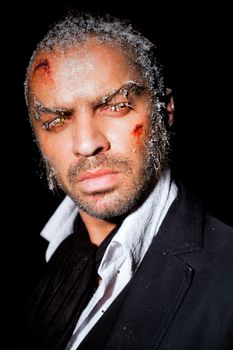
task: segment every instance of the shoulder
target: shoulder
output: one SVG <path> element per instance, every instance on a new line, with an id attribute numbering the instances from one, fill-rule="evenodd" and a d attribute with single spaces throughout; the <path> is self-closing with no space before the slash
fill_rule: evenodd
<path id="1" fill-rule="evenodd" d="M 221 221 L 212 215 L 207 214 L 205 215 L 204 224 L 203 247 L 205 249 L 210 253 L 216 255 L 224 261 L 228 260 L 232 262 L 232 269 L 233 267 L 233 228 L 225 223 Z"/>
<path id="2" fill-rule="evenodd" d="M 220 238 L 220 234 L 221 236 L 221 241 L 223 241 L 223 239 L 228 241 L 229 239 L 233 244 L 233 227 L 232 227 L 215 217 L 207 213 L 205 216 L 205 221 L 204 225 L 206 232 L 216 238 Z"/>
<path id="3" fill-rule="evenodd" d="M 233 275 L 233 227 L 230 226 L 211 214 L 200 197 L 186 188 L 183 184 L 179 185 L 179 189 L 177 198 L 170 212 L 171 214 L 169 223 L 173 232 L 170 232 L 170 236 L 173 235 L 175 228 L 175 242 L 179 242 L 185 246 L 189 245 L 197 247 L 199 254 L 196 252 L 199 257 L 200 266 L 203 263 L 216 268 L 219 266 L 227 265 L 226 270 L 232 269 L 232 277 Z M 197 261 L 193 255 L 190 255 L 193 259 Z M 168 225 L 165 228 L 169 230 Z"/>
<path id="4" fill-rule="evenodd" d="M 196 253 L 187 255 L 183 257 L 190 266 L 194 268 L 195 274 L 195 279 L 200 288 L 204 290 L 210 300 L 214 299 L 217 304 L 225 305 L 225 311 L 232 304 L 233 282 L 233 228 L 221 221 L 215 217 L 204 212 L 202 232 L 202 244 Z"/>

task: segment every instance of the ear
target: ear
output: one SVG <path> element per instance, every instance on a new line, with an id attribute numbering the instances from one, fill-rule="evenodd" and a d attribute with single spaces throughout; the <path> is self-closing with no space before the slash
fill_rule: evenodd
<path id="1" fill-rule="evenodd" d="M 170 88 L 166 88 L 166 108 L 168 119 L 168 125 L 171 127 L 174 121 L 174 99 L 172 94 L 172 90 Z"/>

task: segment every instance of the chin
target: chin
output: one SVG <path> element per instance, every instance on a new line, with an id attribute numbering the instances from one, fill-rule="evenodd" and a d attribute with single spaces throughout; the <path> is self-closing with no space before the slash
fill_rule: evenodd
<path id="1" fill-rule="evenodd" d="M 147 186 L 147 191 L 144 187 L 135 193 L 130 192 L 126 190 L 123 194 L 110 194 L 112 193 L 93 194 L 87 198 L 73 198 L 71 197 L 76 204 L 79 209 L 83 211 L 87 214 L 93 217 L 104 220 L 110 220 L 124 216 L 137 209 L 140 204 L 144 201 L 149 192 L 148 188 Z"/>

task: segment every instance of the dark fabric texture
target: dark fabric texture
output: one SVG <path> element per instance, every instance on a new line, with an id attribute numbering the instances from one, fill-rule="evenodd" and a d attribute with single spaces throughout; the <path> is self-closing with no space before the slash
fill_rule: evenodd
<path id="1" fill-rule="evenodd" d="M 197 199 L 189 194 L 181 187 L 177 198 L 173 203 L 150 247 L 136 273 L 131 280 L 107 310 L 78 347 L 78 350 L 158 350 L 233 350 L 233 229 L 208 214 Z M 49 262 L 47 275 L 45 281 L 39 287 L 39 298 L 34 310 L 32 333 L 28 337 L 32 341 L 27 348 L 31 350 L 66 350 L 64 345 L 68 342 L 79 315 L 84 305 L 80 305 L 75 300 L 77 291 L 85 296 L 87 286 L 80 277 L 84 270 L 96 271 L 95 263 L 89 264 L 93 257 L 96 261 L 96 247 L 90 252 L 85 245 L 80 253 L 80 247 L 74 236 L 70 236 L 62 244 Z M 64 291 L 63 303 L 59 302 L 60 298 L 56 298 L 57 292 L 62 296 Z M 69 300 L 73 300 L 77 307 L 71 310 Z M 95 283 L 91 280 L 89 290 L 95 289 Z M 60 327 L 60 318 L 64 318 L 66 322 Z M 86 248 L 88 252 L 88 262 L 83 256 L 87 255 Z M 86 300 L 91 297 L 89 292 Z M 74 273 L 77 267 L 78 274 Z M 80 303 L 85 299 L 81 298 Z"/>
<path id="2" fill-rule="evenodd" d="M 233 350 L 233 229 L 206 213 L 199 200 L 187 194 L 184 188 L 180 188 L 178 196 L 174 202 L 136 273 L 131 280 L 78 347 L 78 350 L 96 349 L 101 350 L 226 350 Z"/>
<path id="3" fill-rule="evenodd" d="M 98 247 L 91 243 L 86 228 L 78 215 L 74 225 L 74 232 L 63 241 L 50 260 L 44 275 L 32 299 L 32 311 L 26 336 L 25 349 L 36 350 L 64 350 L 72 334 L 81 313 L 91 298 L 98 285 L 98 277 L 97 270 L 107 247 L 111 239 L 117 230 L 115 228 Z"/>

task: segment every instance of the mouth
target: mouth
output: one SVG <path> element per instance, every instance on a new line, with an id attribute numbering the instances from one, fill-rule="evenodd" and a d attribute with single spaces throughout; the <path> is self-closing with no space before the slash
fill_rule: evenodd
<path id="1" fill-rule="evenodd" d="M 99 192 L 103 191 L 107 191 L 111 189 L 116 185 L 119 172 L 116 171 L 111 169 L 97 169 L 95 170 L 86 172 L 79 177 L 78 182 L 79 186 L 81 190 L 87 193 Z"/>

